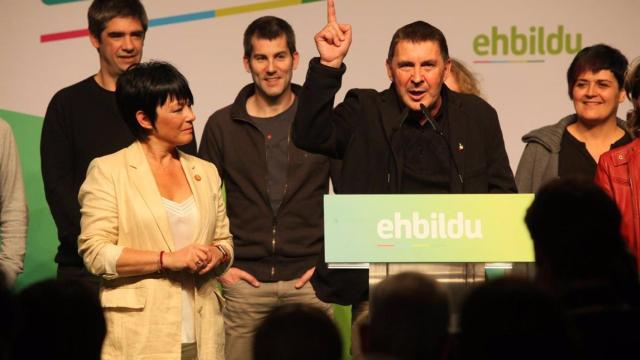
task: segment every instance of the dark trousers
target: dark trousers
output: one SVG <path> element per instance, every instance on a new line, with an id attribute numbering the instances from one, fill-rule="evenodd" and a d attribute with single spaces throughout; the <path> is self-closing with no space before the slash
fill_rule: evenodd
<path id="1" fill-rule="evenodd" d="M 89 287 L 95 294 L 97 298 L 99 295 L 99 291 L 101 280 L 100 278 L 92 274 L 84 267 L 73 266 L 63 265 L 59 265 L 57 271 L 57 279 L 62 280 L 74 280 L 78 281 Z"/>

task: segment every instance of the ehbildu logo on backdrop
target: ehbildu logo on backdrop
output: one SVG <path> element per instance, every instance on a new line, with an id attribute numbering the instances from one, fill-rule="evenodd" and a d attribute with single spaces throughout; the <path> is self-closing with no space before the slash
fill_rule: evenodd
<path id="1" fill-rule="evenodd" d="M 551 30 L 542 26 L 532 26 L 525 30 L 512 25 L 507 31 L 493 25 L 488 33 L 481 33 L 474 37 L 472 44 L 474 54 L 482 58 L 493 57 L 490 59 L 482 59 L 474 60 L 473 63 L 542 63 L 546 61 L 542 57 L 564 54 L 575 54 L 581 50 L 583 37 L 581 33 L 572 33 L 566 30 L 562 24 Z M 510 56 L 509 60 L 498 57 Z M 517 56 L 522 59 L 512 59 Z"/>
<path id="2" fill-rule="evenodd" d="M 478 219 L 473 220 L 465 219 L 463 212 L 457 212 L 455 218 L 448 218 L 445 213 L 439 212 L 433 212 L 422 218 L 418 212 L 412 212 L 411 218 L 403 218 L 400 212 L 394 212 L 393 219 L 381 219 L 377 224 L 377 233 L 380 238 L 385 240 L 396 239 L 394 240 L 409 239 L 479 239 L 483 238 L 482 229 L 482 222 Z"/>

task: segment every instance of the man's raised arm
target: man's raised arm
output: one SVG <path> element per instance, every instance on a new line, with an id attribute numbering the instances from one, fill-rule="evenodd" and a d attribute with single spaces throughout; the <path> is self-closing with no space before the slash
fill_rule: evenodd
<path id="1" fill-rule="evenodd" d="M 353 121 L 357 119 L 357 104 L 348 98 L 334 111 L 334 97 L 340 88 L 342 76 L 346 70 L 343 61 L 347 54 L 352 40 L 352 32 L 350 24 L 341 24 L 337 22 L 334 0 L 327 0 L 327 23 L 321 31 L 316 34 L 314 38 L 319 54 L 319 58 L 315 58 L 310 61 L 307 77 L 299 96 L 299 103 L 295 121 L 292 126 L 293 140 L 297 147 L 310 152 L 319 153 L 336 158 L 340 158 L 353 128 Z"/>

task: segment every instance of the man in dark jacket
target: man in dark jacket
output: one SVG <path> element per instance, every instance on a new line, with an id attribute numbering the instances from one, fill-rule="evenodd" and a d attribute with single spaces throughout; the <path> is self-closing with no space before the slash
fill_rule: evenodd
<path id="1" fill-rule="evenodd" d="M 341 180 L 338 187 L 342 193 L 366 194 L 427 193 L 462 193 L 517 192 L 508 160 L 496 111 L 480 97 L 452 92 L 443 83 L 449 74 L 450 64 L 446 39 L 440 30 L 427 23 L 419 21 L 403 26 L 395 33 L 390 44 L 387 62 L 387 73 L 392 83 L 388 90 L 380 92 L 369 89 L 356 89 L 348 92 L 344 101 L 334 109 L 333 104 L 346 68 L 343 62 L 351 43 L 351 25 L 337 23 L 333 1 L 328 0 L 328 24 L 314 37 L 320 57 L 311 60 L 306 80 L 300 94 L 299 105 L 292 133 L 295 144 L 304 150 L 343 159 Z M 326 266 L 319 267 L 312 281 L 321 300 L 353 305 L 366 299 L 368 271 L 358 270 L 327 270 Z"/>
<path id="2" fill-rule="evenodd" d="M 232 233 L 234 237 L 235 260 L 232 268 L 220 278 L 227 304 L 224 310 L 227 359 L 252 359 L 250 351 L 254 329 L 276 304 L 299 302 L 315 305 L 330 313 L 331 306 L 318 300 L 309 281 L 322 249 L 323 237 L 323 212 L 322 197 L 328 192 L 330 164 L 328 157 L 308 153 L 296 148 L 290 140 L 290 127 L 296 113 L 299 86 L 291 84 L 292 75 L 298 61 L 293 30 L 287 22 L 278 18 L 267 16 L 256 20 L 246 29 L 244 37 L 244 64 L 254 81 L 242 89 L 233 104 L 215 112 L 209 119 L 203 133 L 199 156 L 216 164 L 225 185 L 228 213 Z"/>

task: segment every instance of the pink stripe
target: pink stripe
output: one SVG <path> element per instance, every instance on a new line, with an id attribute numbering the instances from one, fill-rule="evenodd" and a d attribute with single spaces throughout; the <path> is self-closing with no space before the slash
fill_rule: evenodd
<path id="1" fill-rule="evenodd" d="M 41 43 L 67 39 L 83 37 L 89 35 L 89 29 L 80 29 L 78 30 L 74 30 L 68 31 L 41 35 L 40 39 Z"/>

